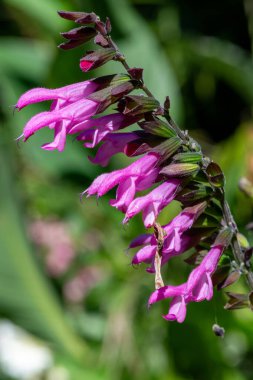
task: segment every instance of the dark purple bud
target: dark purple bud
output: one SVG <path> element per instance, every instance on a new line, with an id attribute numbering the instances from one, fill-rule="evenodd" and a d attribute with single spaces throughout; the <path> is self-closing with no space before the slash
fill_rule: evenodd
<path id="1" fill-rule="evenodd" d="M 209 178 L 210 183 L 214 186 L 217 187 L 223 187 L 225 183 L 225 180 L 224 175 L 221 169 L 217 163 L 212 162 L 207 166 L 206 171 L 206 172 Z"/>
<path id="2" fill-rule="evenodd" d="M 100 34 L 97 34 L 94 39 L 94 43 L 100 46 L 105 48 L 109 47 L 109 43 L 108 43 L 107 39 Z"/>
<path id="3" fill-rule="evenodd" d="M 84 15 L 84 13 L 83 12 L 79 12 L 63 11 L 57 11 L 58 15 L 63 18 L 65 19 L 74 21 L 78 19 Z"/>
<path id="4" fill-rule="evenodd" d="M 83 44 L 83 41 L 81 40 L 69 40 L 69 41 L 62 43 L 59 45 L 58 44 L 58 48 L 60 48 L 64 50 L 67 50 L 72 49 L 79 46 Z"/>
<path id="5" fill-rule="evenodd" d="M 145 133 L 142 132 L 144 131 L 135 131 L 136 134 L 139 138 L 127 144 L 126 148 L 124 152 L 126 155 L 131 157 L 147 153 L 148 152 L 153 152 L 153 148 L 161 142 L 161 139 L 149 134 Z M 143 117 L 142 113 L 135 118 L 139 117 L 138 118 L 139 120 L 143 118 Z"/>
<path id="6" fill-rule="evenodd" d="M 167 112 L 170 108 L 170 99 L 168 95 L 165 99 L 164 106 L 164 108 Z"/>
<path id="7" fill-rule="evenodd" d="M 97 111 L 97 113 L 103 112 L 109 105 L 113 104 L 118 101 L 125 95 L 129 93 L 135 88 L 133 83 L 131 82 L 133 81 L 127 81 L 127 82 L 119 84 L 120 85 L 113 85 L 102 90 L 95 92 L 86 98 L 97 102 L 100 103 L 100 107 Z"/>
<path id="8" fill-rule="evenodd" d="M 94 80 L 92 81 L 102 86 L 102 88 L 112 86 L 117 86 L 121 84 L 123 84 L 131 80 L 130 76 L 126 74 L 111 74 L 113 75 L 108 75 L 92 79 Z"/>
<path id="9" fill-rule="evenodd" d="M 80 28 L 75 28 L 67 32 L 64 32 L 60 33 L 64 38 L 72 40 L 82 40 L 82 42 L 86 42 L 93 38 L 97 33 L 95 29 L 91 27 L 78 27 Z"/>
<path id="10" fill-rule="evenodd" d="M 244 253 L 244 262 L 246 266 L 246 267 L 250 267 L 250 261 L 252 257 L 253 253 L 253 247 L 249 247 L 251 248 L 246 249 Z"/>
<path id="11" fill-rule="evenodd" d="M 134 116 L 138 114 L 152 111 L 158 107 L 159 107 L 159 102 L 155 99 L 152 97 L 147 97 L 139 95 L 135 95 L 131 96 L 126 96 L 119 105 L 119 111 L 126 115 L 130 115 Z"/>
<path id="12" fill-rule="evenodd" d="M 177 164 L 171 164 L 163 168 L 160 172 L 160 174 L 162 174 L 166 176 L 167 177 L 180 177 L 191 176 L 195 174 L 200 170 L 199 165 L 195 164 L 185 163 L 179 163 Z"/>
<path id="13" fill-rule="evenodd" d="M 134 68 L 136 67 L 128 69 L 128 72 L 131 77 L 136 80 L 141 81 L 143 80 L 143 69 L 141 68 Z"/>
<path id="14" fill-rule="evenodd" d="M 107 16 L 105 24 L 106 30 L 108 35 L 111 33 L 112 29 L 111 23 L 109 18 Z"/>
<path id="15" fill-rule="evenodd" d="M 87 72 L 91 70 L 101 66 L 110 60 L 112 60 L 115 54 L 115 52 L 113 48 L 104 48 L 106 49 L 102 49 L 91 52 L 85 56 L 80 60 L 80 67 L 82 71 Z"/>
<path id="16" fill-rule="evenodd" d="M 96 21 L 95 26 L 96 30 L 104 36 L 108 35 L 107 34 L 107 32 L 105 24 L 101 21 Z"/>
<path id="17" fill-rule="evenodd" d="M 231 268 L 231 265 L 224 265 L 222 266 L 221 266 L 216 270 L 212 276 L 212 280 L 213 286 L 218 286 L 223 283 L 228 276 Z"/>
<path id="18" fill-rule="evenodd" d="M 228 302 L 227 303 L 224 307 L 226 310 L 233 310 L 237 309 L 248 308 L 249 306 L 249 295 L 247 294 L 243 294 L 228 292 L 226 292 L 226 294 L 229 298 Z"/>
<path id="19" fill-rule="evenodd" d="M 240 271 L 238 270 L 234 270 L 236 271 L 232 271 L 224 280 L 224 281 L 219 284 L 218 283 L 217 289 L 219 290 L 227 287 L 233 284 L 238 281 L 241 275 Z"/>
<path id="20" fill-rule="evenodd" d="M 92 24 L 96 23 L 99 18 L 95 13 L 91 12 L 92 13 L 83 13 L 83 16 L 82 16 L 76 20 L 75 21 L 76 23 L 81 24 Z"/>

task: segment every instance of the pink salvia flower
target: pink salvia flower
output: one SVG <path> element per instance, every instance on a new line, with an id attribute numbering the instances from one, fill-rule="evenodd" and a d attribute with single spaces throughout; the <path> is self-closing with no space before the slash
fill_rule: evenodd
<path id="1" fill-rule="evenodd" d="M 90 161 L 95 164 L 98 164 L 103 167 L 108 165 L 108 163 L 111 157 L 116 154 L 120 152 L 124 152 L 124 150 L 127 144 L 132 141 L 138 138 L 137 134 L 133 132 L 128 132 L 130 133 L 113 133 L 107 134 L 105 138 L 103 139 L 103 143 L 99 148 L 95 157 L 93 158 L 89 157 Z M 86 143 L 85 146 L 89 148 L 89 143 Z"/>
<path id="2" fill-rule="evenodd" d="M 171 257 L 178 255 L 184 252 L 196 243 L 199 239 L 198 235 L 194 236 L 187 235 L 186 231 L 190 229 L 195 221 L 199 217 L 200 213 L 204 211 L 205 203 L 201 203 L 201 204 L 191 207 L 186 208 L 178 215 L 168 224 L 162 227 L 166 234 L 164 241 L 162 252 L 162 260 L 161 264 L 163 265 L 168 262 Z M 156 239 L 154 235 L 150 235 L 148 242 L 149 244 L 138 251 L 133 258 L 132 263 L 135 264 L 139 264 L 143 262 L 152 264 L 150 268 L 146 268 L 148 272 L 153 273 L 154 271 L 154 260 L 155 254 L 157 250 L 157 243 Z M 141 243 L 139 245 L 148 244 L 146 243 Z M 139 246 L 136 243 L 134 247 Z M 138 241 L 138 238 L 134 239 Z M 131 249 L 133 247 L 130 245 Z"/>
<path id="3" fill-rule="evenodd" d="M 215 272 L 220 257 L 224 249 L 223 245 L 217 245 L 212 247 L 199 266 L 192 271 L 188 279 L 187 284 L 187 293 L 191 294 L 192 300 L 196 302 L 202 301 L 204 299 L 210 300 L 213 295 L 213 288 L 211 276 Z"/>
<path id="4" fill-rule="evenodd" d="M 151 294 L 148 304 L 150 305 L 166 298 L 172 298 L 169 311 L 167 315 L 163 316 L 166 319 L 171 321 L 176 320 L 180 323 L 184 321 L 186 314 L 186 305 L 190 302 L 198 302 L 211 299 L 213 295 L 213 286 L 211 276 L 217 268 L 217 265 L 225 246 L 217 245 L 211 248 L 202 261 L 200 265 L 193 270 L 189 276 L 187 282 L 178 286 L 172 286 L 170 285 L 162 287 Z"/>
<path id="5" fill-rule="evenodd" d="M 193 224 L 199 216 L 204 210 L 206 206 L 205 202 L 194 206 L 186 208 L 178 215 L 168 224 L 162 227 L 166 233 L 166 237 L 164 241 L 163 252 L 167 253 L 171 251 L 180 252 L 181 250 L 181 245 L 182 241 L 181 237 L 184 232 L 191 228 Z"/>
<path id="6" fill-rule="evenodd" d="M 87 80 L 89 81 L 80 82 L 65 86 L 57 89 L 37 88 L 28 91 L 21 95 L 15 107 L 20 110 L 26 106 L 35 103 L 50 100 L 58 100 L 54 104 L 54 108 L 58 108 L 62 107 L 66 105 L 77 101 L 86 97 L 98 89 L 99 85 L 91 80 Z M 56 104 L 59 106 L 57 107 Z"/>
<path id="7" fill-rule="evenodd" d="M 134 198 L 136 192 L 144 190 L 150 187 L 155 181 L 158 175 L 159 170 L 156 165 L 157 165 L 159 158 L 158 154 L 150 153 L 140 158 L 127 167 L 110 173 L 103 174 L 96 178 L 91 185 L 82 195 L 86 193 L 89 196 L 97 194 L 98 198 L 102 196 L 114 187 L 118 185 L 116 200 L 111 200 L 110 204 L 123 212 L 126 212 L 128 206 Z"/>
<path id="8" fill-rule="evenodd" d="M 150 228 L 154 223 L 157 217 L 161 210 L 169 204 L 174 198 L 179 185 L 181 181 L 177 179 L 172 179 L 163 183 L 159 186 L 146 195 L 135 199 L 132 201 L 128 208 L 123 222 L 126 223 L 134 216 L 138 213 L 142 211 L 143 215 L 143 221 L 146 228 Z"/>
<path id="9" fill-rule="evenodd" d="M 154 262 L 155 254 L 157 250 L 157 243 L 154 235 L 149 235 L 149 239 L 147 236 L 146 241 L 142 244 L 135 244 L 133 247 L 131 242 L 129 248 L 133 248 L 139 246 L 137 245 L 142 245 L 147 244 L 146 246 L 141 248 L 134 256 L 132 260 L 132 264 L 140 264 L 144 262 L 152 265 L 145 270 L 150 273 L 155 273 Z M 176 252 L 173 249 L 165 253 L 163 252 L 161 264 L 162 266 L 166 264 L 173 256 L 179 255 L 183 253 L 194 245 L 199 240 L 197 236 L 192 237 L 186 233 L 181 236 L 181 247 L 180 251 Z M 134 241 L 138 242 L 138 236 Z"/>
<path id="10" fill-rule="evenodd" d="M 186 283 L 178 286 L 165 286 L 159 289 L 152 293 L 149 299 L 148 304 L 150 307 L 154 303 L 167 298 L 172 298 L 168 314 L 163 316 L 167 320 L 172 321 L 176 320 L 177 322 L 181 323 L 185 320 L 186 314 L 186 304 L 187 304 L 185 295 L 186 289 Z"/>
<path id="11" fill-rule="evenodd" d="M 55 137 L 54 144 L 51 148 L 56 148 L 62 150 L 64 147 L 66 135 L 71 127 L 76 123 L 79 122 L 85 118 L 88 118 L 94 115 L 97 111 L 99 107 L 99 103 L 87 99 L 83 99 L 77 101 L 62 108 L 47 112 L 43 112 L 36 115 L 29 120 L 26 125 L 23 131 L 24 141 L 25 141 L 38 130 L 46 126 L 53 124 L 53 127 L 57 127 L 55 131 Z M 43 146 L 47 149 L 51 146 Z M 59 134 L 61 135 L 59 139 Z"/>
<path id="12" fill-rule="evenodd" d="M 104 132 L 110 133 L 126 127 L 134 123 L 139 120 L 143 116 L 136 117 L 126 116 L 120 113 L 114 113 L 97 118 L 89 119 L 91 120 L 86 120 L 72 127 L 70 131 L 71 134 L 76 133 L 80 133 L 77 139 L 82 141 L 83 137 L 82 132 L 88 129 L 93 128 L 100 129 Z"/>

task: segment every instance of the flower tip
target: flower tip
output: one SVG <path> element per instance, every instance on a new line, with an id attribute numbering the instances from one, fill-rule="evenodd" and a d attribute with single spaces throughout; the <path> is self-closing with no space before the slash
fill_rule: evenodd
<path id="1" fill-rule="evenodd" d="M 129 219 L 126 215 L 122 222 L 122 224 L 127 224 L 129 221 Z"/>
<path id="2" fill-rule="evenodd" d="M 80 60 L 80 68 L 83 72 L 87 72 L 93 67 L 94 63 L 93 61 L 84 60 Z"/>

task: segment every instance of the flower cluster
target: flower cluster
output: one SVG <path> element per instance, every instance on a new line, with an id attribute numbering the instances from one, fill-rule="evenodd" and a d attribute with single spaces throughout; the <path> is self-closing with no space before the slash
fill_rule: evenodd
<path id="1" fill-rule="evenodd" d="M 132 264 L 148 263 L 147 271 L 158 275 L 162 266 L 174 256 L 182 254 L 193 247 L 196 251 L 195 258 L 203 260 L 190 274 L 186 283 L 175 286 L 158 286 L 149 299 L 149 305 L 165 298 L 172 297 L 169 313 L 164 318 L 181 322 L 185 319 L 187 303 L 211 299 L 213 292 L 212 276 L 216 269 L 220 258 L 229 241 L 226 229 L 222 230 L 222 213 L 219 200 L 215 199 L 216 190 L 220 187 L 221 175 L 215 164 L 204 159 L 200 149 L 185 133 L 178 133 L 177 128 L 171 121 L 168 108 L 168 98 L 163 108 L 151 94 L 146 92 L 148 96 L 129 94 L 137 88 L 144 89 L 142 69 L 127 67 L 124 62 L 128 74 L 116 74 L 93 79 L 56 89 L 39 88 L 28 91 L 19 98 L 16 106 L 19 110 L 32 103 L 48 100 L 53 101 L 49 111 L 40 113 L 31 118 L 24 128 L 22 136 L 25 141 L 41 128 L 48 127 L 54 130 L 54 141 L 41 146 L 47 150 L 57 149 L 61 151 L 65 148 L 67 134 L 72 134 L 88 148 L 93 148 L 99 145 L 95 157 L 89 159 L 95 164 L 106 166 L 112 156 L 120 152 L 132 157 L 140 156 L 137 160 L 124 168 L 100 175 L 81 195 L 100 197 L 116 187 L 116 197 L 109 202 L 124 214 L 123 223 L 127 223 L 136 215 L 141 212 L 145 228 L 154 228 L 154 233 L 140 235 L 132 241 L 129 248 L 142 247 L 133 255 Z M 83 26 L 61 34 L 69 41 L 59 46 L 66 50 L 78 46 L 92 38 L 101 48 L 89 53 L 81 59 L 80 67 L 85 72 L 100 66 L 112 59 L 122 62 L 124 60 L 110 37 L 111 26 L 108 19 L 104 24 L 94 13 L 70 12 L 59 12 L 60 16 L 73 21 Z M 181 201 L 182 211 L 166 225 L 162 226 L 158 223 L 159 213 L 173 200 Z M 112 104 L 117 104 L 117 111 L 106 115 L 101 114 Z M 120 131 L 137 122 L 140 129 L 128 131 Z"/>

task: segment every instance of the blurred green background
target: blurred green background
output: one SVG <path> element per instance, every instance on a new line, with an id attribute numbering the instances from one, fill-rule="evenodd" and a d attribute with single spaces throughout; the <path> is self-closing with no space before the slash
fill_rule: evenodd
<path id="1" fill-rule="evenodd" d="M 188 129 L 201 143 L 205 152 L 220 163 L 225 172 L 227 180 L 227 195 L 236 219 L 243 230 L 252 217 L 252 202 L 239 193 L 237 185 L 241 175 L 253 179 L 253 131 L 252 127 L 253 75 L 252 51 L 253 41 L 253 0 L 194 1 L 172 0 L 106 0 L 100 1 L 76 0 L 1 0 L 0 85 L 1 148 L 0 155 L 0 379 L 49 380 L 87 379 L 208 380 L 214 379 L 253 380 L 253 314 L 247 310 L 232 312 L 222 310 L 226 299 L 217 291 L 212 301 L 189 306 L 187 318 L 183 325 L 165 322 L 160 316 L 169 308 L 166 301 L 147 311 L 147 300 L 153 289 L 153 277 L 145 272 L 144 267 L 132 268 L 130 255 L 126 249 L 131 239 L 143 231 L 141 219 L 137 217 L 124 229 L 121 223 L 123 215 L 108 205 L 109 196 L 98 201 L 91 199 L 79 203 L 79 195 L 102 170 L 88 162 L 88 151 L 70 137 L 64 153 L 43 151 L 39 145 L 52 140 L 51 131 L 42 130 L 25 144 L 15 142 L 27 120 L 36 113 L 45 110 L 48 105 L 38 104 L 13 115 L 12 107 L 23 92 L 33 87 L 58 87 L 89 78 L 77 66 L 84 51 L 82 47 L 69 52 L 59 51 L 56 46 L 61 42 L 59 33 L 75 26 L 57 17 L 56 10 L 96 11 L 102 18 L 109 15 L 113 26 L 113 36 L 127 57 L 130 65 L 144 68 L 146 84 L 161 102 L 166 95 L 170 95 L 173 116 L 183 128 Z M 189 268 L 181 258 L 171 261 L 165 271 L 166 281 L 180 283 L 187 275 Z M 91 75 L 120 72 L 122 68 L 116 63 L 111 63 Z M 119 154 L 110 164 L 108 171 L 126 165 L 128 160 Z M 226 334 L 222 341 L 213 334 L 212 325 L 217 322 L 225 328 Z M 163 216 L 166 221 L 177 211 L 173 205 Z M 233 288 L 243 292 L 243 282 Z"/>

